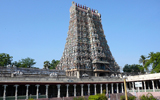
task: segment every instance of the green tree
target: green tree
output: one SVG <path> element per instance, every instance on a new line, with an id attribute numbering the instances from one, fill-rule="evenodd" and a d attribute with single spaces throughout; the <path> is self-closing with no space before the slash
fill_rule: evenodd
<path id="1" fill-rule="evenodd" d="M 131 65 L 126 64 L 123 68 L 123 72 L 131 72 L 132 71 L 131 66 Z"/>
<path id="2" fill-rule="evenodd" d="M 50 62 L 49 61 L 45 61 L 44 64 L 44 68 L 46 69 L 50 68 Z"/>
<path id="3" fill-rule="evenodd" d="M 14 65 L 17 67 L 20 67 L 21 66 L 21 62 L 19 61 L 20 62 L 15 61 L 11 64 Z"/>
<path id="4" fill-rule="evenodd" d="M 12 59 L 13 57 L 6 53 L 0 53 L 0 66 L 7 66 L 5 65 L 11 64 Z"/>
<path id="5" fill-rule="evenodd" d="M 123 72 L 133 73 L 134 74 L 138 74 L 140 71 L 140 73 L 144 73 L 144 69 L 142 65 L 134 64 L 130 65 L 126 64 L 123 69 Z"/>
<path id="6" fill-rule="evenodd" d="M 145 62 L 144 68 L 148 68 L 151 64 L 152 68 L 152 72 L 150 73 L 159 73 L 160 71 L 160 52 L 156 52 L 156 53 L 151 52 L 148 57 L 149 57 L 149 58 L 146 63 Z"/>
<path id="7" fill-rule="evenodd" d="M 138 62 L 143 64 L 143 68 L 144 67 L 147 60 L 146 58 L 148 58 L 143 55 L 141 55 L 139 60 L 140 61 Z M 145 70 L 148 71 L 148 67 L 146 67 Z"/>
<path id="8" fill-rule="evenodd" d="M 52 60 L 50 65 L 51 65 L 50 69 L 55 69 L 58 64 L 60 61 L 58 60 L 52 59 L 54 60 Z"/>
<path id="9" fill-rule="evenodd" d="M 20 67 L 26 68 L 30 68 L 35 64 L 37 63 L 33 61 L 35 60 L 33 59 L 32 59 L 28 57 L 27 58 L 19 60 L 18 62 L 14 62 L 15 64 L 15 66 Z"/>

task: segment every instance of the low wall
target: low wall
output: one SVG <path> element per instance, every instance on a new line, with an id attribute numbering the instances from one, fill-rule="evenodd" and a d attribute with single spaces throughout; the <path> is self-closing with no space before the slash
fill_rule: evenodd
<path id="1" fill-rule="evenodd" d="M 130 93 L 138 98 L 140 98 L 140 96 L 144 95 L 148 95 L 146 94 L 150 93 L 159 100 L 160 100 L 160 92 L 130 92 Z M 149 94 L 149 96 L 150 96 L 150 95 Z"/>

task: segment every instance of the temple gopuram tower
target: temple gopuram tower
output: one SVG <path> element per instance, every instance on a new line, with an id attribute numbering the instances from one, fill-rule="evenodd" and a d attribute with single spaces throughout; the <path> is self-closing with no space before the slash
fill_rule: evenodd
<path id="1" fill-rule="evenodd" d="M 68 36 L 66 40 L 65 48 L 59 64 L 57 65 L 57 69 L 61 70 L 65 70 L 67 76 L 74 76 L 78 78 L 84 76 L 82 75 L 97 76 L 105 76 L 112 73 L 119 72 L 119 67 L 112 55 L 106 40 L 105 38 L 104 31 L 102 27 L 101 18 L 101 14 L 96 10 L 91 9 L 88 7 L 80 5 L 74 2 L 72 2 L 72 6 L 70 8 L 70 18 Z"/>

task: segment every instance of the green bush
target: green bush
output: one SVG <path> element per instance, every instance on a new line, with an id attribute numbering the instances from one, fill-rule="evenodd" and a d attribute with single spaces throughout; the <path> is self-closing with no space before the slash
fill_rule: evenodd
<path id="1" fill-rule="evenodd" d="M 83 97 L 74 97 L 73 100 L 89 100 L 87 98 Z"/>
<path id="2" fill-rule="evenodd" d="M 88 97 L 88 100 L 108 100 L 108 99 L 104 93 L 103 94 L 91 95 Z"/>
<path id="3" fill-rule="evenodd" d="M 129 95 L 128 100 L 136 100 L 136 97 L 134 96 L 130 96 Z"/>
<path id="4" fill-rule="evenodd" d="M 154 96 L 150 93 L 149 92 L 146 96 L 144 95 L 140 96 L 140 100 L 158 100 L 154 97 L 152 97 Z M 150 96 L 149 97 L 149 95 L 150 95 Z"/>
<path id="5" fill-rule="evenodd" d="M 32 98 L 29 98 L 31 99 L 27 99 L 30 100 L 36 100 Z"/>
<path id="6" fill-rule="evenodd" d="M 128 100 L 136 100 L 136 97 L 134 96 L 128 96 Z M 121 100 L 125 100 L 125 96 L 121 96 L 120 99 Z"/>

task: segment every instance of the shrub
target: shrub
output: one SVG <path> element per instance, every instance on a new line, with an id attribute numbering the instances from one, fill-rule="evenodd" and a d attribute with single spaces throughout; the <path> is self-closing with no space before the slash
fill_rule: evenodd
<path id="1" fill-rule="evenodd" d="M 88 100 L 108 100 L 108 99 L 104 93 L 103 94 L 91 95 L 88 97 Z"/>
<path id="2" fill-rule="evenodd" d="M 152 97 L 154 96 L 150 93 L 149 92 L 146 96 L 144 95 L 140 96 L 140 100 L 158 100 L 154 97 Z M 150 96 L 149 97 L 149 95 L 150 95 Z"/>
<path id="3" fill-rule="evenodd" d="M 130 96 L 129 95 L 128 100 L 136 100 L 136 97 L 134 96 Z"/>
<path id="4" fill-rule="evenodd" d="M 32 98 L 29 98 L 31 99 L 27 99 L 30 100 L 36 100 Z"/>
<path id="5" fill-rule="evenodd" d="M 128 96 L 128 100 L 136 100 L 136 97 L 134 96 Z M 125 96 L 121 96 L 120 99 L 121 100 L 125 100 Z"/>

